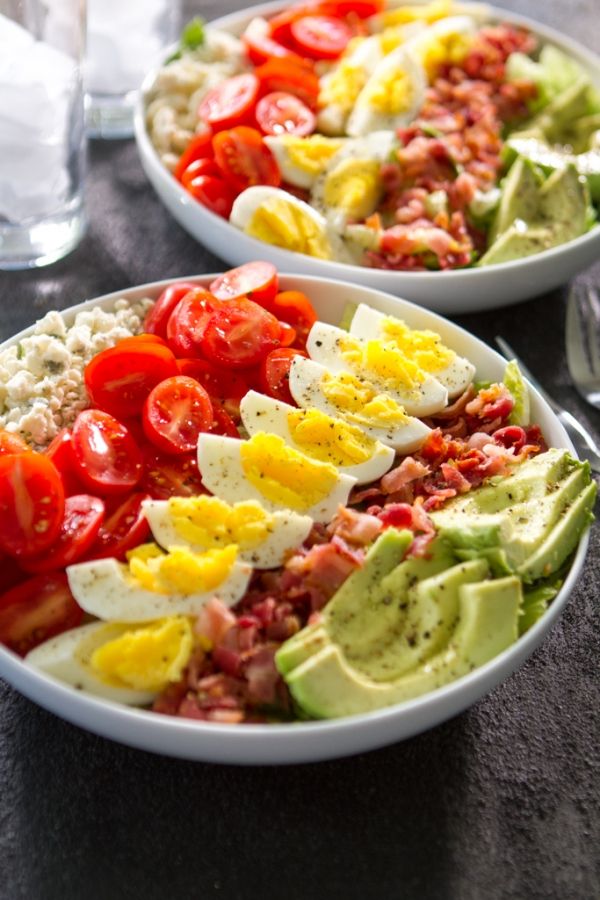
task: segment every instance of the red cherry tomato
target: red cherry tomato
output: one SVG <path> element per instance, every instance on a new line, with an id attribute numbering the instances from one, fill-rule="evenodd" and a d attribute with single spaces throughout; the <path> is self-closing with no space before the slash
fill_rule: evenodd
<path id="1" fill-rule="evenodd" d="M 299 136 L 307 136 L 315 130 L 316 119 L 314 114 L 304 102 L 292 94 L 283 92 L 274 92 L 266 95 L 257 102 L 255 113 L 257 123 L 263 132 L 269 135 L 292 134 Z"/>
<path id="2" fill-rule="evenodd" d="M 385 7 L 385 0 L 323 0 L 319 5 L 319 10 L 326 15 L 342 19 L 348 16 L 355 16 L 361 19 L 367 18 L 383 11 Z"/>
<path id="3" fill-rule="evenodd" d="M 72 431 L 73 458 L 78 476 L 88 489 L 102 496 L 109 496 L 122 493 L 135 487 L 141 479 L 143 472 L 142 459 L 140 450 L 126 427 L 109 414 L 97 409 L 89 409 L 81 412 L 75 421 Z"/>
<path id="4" fill-rule="evenodd" d="M 175 309 L 170 318 L 167 325 L 167 336 L 169 343 L 175 354 L 186 357 L 194 356 L 200 354 L 201 342 L 205 327 L 212 313 L 220 304 L 210 292 L 196 286 L 192 291 L 188 292 Z M 179 374 L 179 367 L 177 372 L 171 375 Z"/>
<path id="5" fill-rule="evenodd" d="M 0 455 L 15 454 L 31 450 L 26 441 L 18 435 L 4 430 L 0 430 Z"/>
<path id="6" fill-rule="evenodd" d="M 163 338 L 167 338 L 167 324 L 171 314 L 179 303 L 188 292 L 197 288 L 197 285 L 190 282 L 175 282 L 165 288 L 147 314 L 144 323 L 144 330 L 150 334 L 158 335 Z"/>
<path id="7" fill-rule="evenodd" d="M 316 313 L 308 297 L 300 291 L 284 291 L 278 293 L 268 308 L 276 317 L 292 326 L 297 334 L 296 344 L 304 347 L 309 332 L 317 317 Z"/>
<path id="8" fill-rule="evenodd" d="M 353 36 L 353 30 L 342 20 L 331 16 L 319 15 L 311 15 L 297 19 L 291 25 L 291 35 L 298 48 L 307 56 L 314 59 L 335 59 L 339 57 Z"/>
<path id="9" fill-rule="evenodd" d="M 197 159 L 212 157 L 212 130 L 206 123 L 202 123 L 202 132 L 197 133 L 191 140 L 179 160 L 174 172 L 174 176 L 180 181 L 183 174 L 192 162 Z"/>
<path id="10" fill-rule="evenodd" d="M 209 430 L 212 433 L 237 438 L 241 437 L 233 419 L 218 401 L 212 400 L 213 412 L 213 421 Z"/>
<path id="11" fill-rule="evenodd" d="M 211 316 L 206 326 L 202 340 L 202 350 L 206 358 L 217 365 L 243 368 L 256 365 L 273 349 L 279 345 L 280 326 L 276 318 L 256 303 L 244 297 L 228 301 L 223 301 L 220 306 Z"/>
<path id="12" fill-rule="evenodd" d="M 23 656 L 36 646 L 65 631 L 80 625 L 83 618 L 83 611 L 75 601 L 69 587 L 66 574 L 62 572 L 55 572 L 50 574 L 41 574 L 27 580 L 8 591 L 0 597 L 0 641 L 15 652 Z"/>
<path id="13" fill-rule="evenodd" d="M 245 46 L 250 61 L 257 67 L 271 58 L 289 58 L 298 64 L 302 64 L 302 58 L 270 36 L 270 27 L 268 23 L 261 24 L 260 20 L 254 19 L 241 38 Z"/>
<path id="14" fill-rule="evenodd" d="M 69 429 L 63 428 L 56 436 L 43 453 L 52 461 L 61 477 L 66 498 L 78 494 L 85 493 L 84 486 L 76 473 L 76 464 L 74 460 L 71 433 Z"/>
<path id="15" fill-rule="evenodd" d="M 217 401 L 224 406 L 227 414 L 239 422 L 239 407 L 241 399 L 249 391 L 249 385 L 241 375 L 215 366 L 202 358 L 177 360 L 181 374 L 192 378 L 199 382 L 209 395 L 213 401 Z"/>
<path id="16" fill-rule="evenodd" d="M 292 361 L 297 356 L 308 356 L 305 352 L 290 347 L 274 349 L 263 361 L 260 368 L 260 376 L 261 390 L 273 398 L 295 406 L 296 404 L 289 390 L 289 373 Z"/>
<path id="17" fill-rule="evenodd" d="M 320 87 L 317 75 L 312 71 L 304 66 L 297 65 L 286 59 L 277 59 L 273 58 L 255 70 L 260 82 L 260 93 L 263 95 L 274 92 L 283 92 L 290 93 L 302 100 L 311 110 L 316 109 Z"/>
<path id="18" fill-rule="evenodd" d="M 31 573 L 45 573 L 63 568 L 81 559 L 95 541 L 105 515 L 105 507 L 102 499 L 86 494 L 79 494 L 67 498 L 65 504 L 65 512 L 60 532 L 56 541 L 43 555 L 24 559 L 22 563 L 24 569 Z"/>
<path id="19" fill-rule="evenodd" d="M 255 75 L 251 73 L 244 73 L 227 79 L 218 84 L 207 93 L 200 102 L 198 109 L 198 118 L 211 126 L 214 131 L 231 128 L 251 121 L 254 107 L 258 96 L 259 82 Z"/>
<path id="20" fill-rule="evenodd" d="M 86 387 L 92 404 L 119 419 L 125 419 L 139 413 L 145 399 L 152 388 L 161 381 L 177 373 L 177 366 L 175 358 L 171 350 L 162 344 L 141 341 L 136 346 L 130 342 L 121 347 L 117 345 L 98 354 L 86 366 L 84 375 Z"/>
<path id="21" fill-rule="evenodd" d="M 176 456 L 165 454 L 152 445 L 148 444 L 143 449 L 145 469 L 142 485 L 143 489 L 154 499 L 167 499 L 172 496 L 182 496 L 187 497 L 207 493 L 202 483 L 197 463 L 197 452 Z"/>
<path id="22" fill-rule="evenodd" d="M 226 179 L 235 191 L 240 192 L 250 186 L 259 184 L 263 185 L 278 186 L 281 182 L 281 176 L 276 160 L 257 129 L 244 126 L 239 126 L 226 131 L 219 132 L 213 139 L 215 158 Z"/>
<path id="23" fill-rule="evenodd" d="M 30 451 L 0 456 L 0 549 L 17 558 L 45 552 L 54 542 L 59 533 L 64 513 L 65 499 L 64 490 L 58 470 L 48 458 L 42 454 Z"/>
<path id="24" fill-rule="evenodd" d="M 97 537 L 84 558 L 89 559 L 96 559 L 110 557 L 124 559 L 127 551 L 145 542 L 150 534 L 149 526 L 142 509 L 143 500 L 151 499 L 150 492 L 140 491 L 131 494 L 105 518 L 100 527 Z"/>
<path id="25" fill-rule="evenodd" d="M 200 203 L 213 213 L 228 220 L 236 195 L 236 191 L 221 177 L 215 177 L 207 175 L 200 175 L 190 181 L 187 188 L 190 194 Z"/>
<path id="26" fill-rule="evenodd" d="M 0 596 L 11 588 L 20 583 L 29 577 L 17 562 L 14 557 L 0 553 Z"/>
<path id="27" fill-rule="evenodd" d="M 259 304 L 268 307 L 269 302 L 274 298 L 278 290 L 278 278 L 275 266 L 268 262 L 260 261 L 253 261 L 232 269 L 218 276 L 210 285 L 209 290 L 219 300 L 235 299 L 244 296 Z"/>
<path id="28" fill-rule="evenodd" d="M 196 177 L 205 176 L 216 178 L 221 178 L 222 174 L 214 159 L 204 158 L 193 161 L 183 173 L 181 180 L 183 186 L 189 189 L 191 184 Z"/>
<path id="29" fill-rule="evenodd" d="M 273 40 L 293 50 L 297 49 L 295 48 L 291 32 L 291 26 L 296 19 L 304 15 L 310 14 L 318 9 L 318 5 L 315 2 L 310 4 L 295 4 L 281 11 L 269 19 L 270 35 Z"/>
<path id="30" fill-rule="evenodd" d="M 197 445 L 199 433 L 209 430 L 212 423 L 212 406 L 208 393 L 196 380 L 185 376 L 175 376 L 164 381 L 155 387 L 148 397 L 144 407 L 142 421 L 146 437 L 160 449 L 167 453 L 177 454 L 193 452 Z"/>
<path id="31" fill-rule="evenodd" d="M 285 321 L 280 321 L 280 343 L 282 347 L 290 347 L 297 341 L 297 333 L 295 329 Z"/>

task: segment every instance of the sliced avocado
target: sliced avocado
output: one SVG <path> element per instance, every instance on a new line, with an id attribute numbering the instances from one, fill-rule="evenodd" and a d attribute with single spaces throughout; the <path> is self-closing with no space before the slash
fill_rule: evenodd
<path id="1" fill-rule="evenodd" d="M 539 211 L 537 221 L 541 224 L 545 222 L 552 236 L 553 245 L 558 245 L 583 234 L 586 228 L 586 214 L 589 202 L 588 191 L 577 170 L 570 162 L 563 170 L 554 171 L 544 183 L 539 192 Z"/>
<path id="2" fill-rule="evenodd" d="M 502 263 L 536 254 L 553 246 L 551 236 L 545 227 L 527 227 L 521 222 L 512 226 L 495 240 L 483 256 L 478 261 L 478 266 L 483 266 Z"/>
<path id="3" fill-rule="evenodd" d="M 590 82 L 587 76 L 582 75 L 571 84 L 554 97 L 543 110 L 528 123 L 529 127 L 541 129 L 549 142 L 560 142 L 563 131 L 568 127 L 570 123 L 588 114 L 589 110 L 589 104 Z"/>
<path id="4" fill-rule="evenodd" d="M 326 629 L 319 623 L 318 625 L 308 626 L 289 639 L 277 650 L 275 659 L 277 668 L 280 674 L 284 675 L 303 662 L 326 645 L 329 639 Z"/>
<path id="5" fill-rule="evenodd" d="M 577 154 L 573 153 L 568 149 L 557 146 L 551 146 L 541 140 L 531 136 L 513 135 L 507 142 L 505 146 L 504 157 L 507 163 L 518 156 L 527 159 L 547 173 L 566 168 L 569 164 L 574 165 L 579 175 L 583 176 L 587 181 L 591 197 L 594 202 L 600 202 L 600 150 L 596 148 L 591 148 L 584 152 Z"/>
<path id="6" fill-rule="evenodd" d="M 510 169 L 503 182 L 500 202 L 489 234 L 489 242 L 492 243 L 517 220 L 529 221 L 535 217 L 538 209 L 538 195 L 542 179 L 529 159 L 520 157 Z"/>
<path id="7" fill-rule="evenodd" d="M 443 651 L 409 673 L 388 682 L 377 682 L 352 666 L 338 646 L 332 643 L 294 670 L 286 679 L 292 696 L 305 712 L 316 718 L 329 718 L 362 713 L 414 698 L 444 685 L 468 673 L 500 653 L 516 640 L 518 616 L 522 601 L 521 582 L 515 575 L 503 579 L 463 585 L 459 588 L 459 611 L 458 622 L 452 638 Z"/>

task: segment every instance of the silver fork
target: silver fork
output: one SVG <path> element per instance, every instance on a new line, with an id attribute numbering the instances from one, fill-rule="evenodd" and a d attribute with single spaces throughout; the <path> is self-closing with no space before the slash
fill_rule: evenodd
<path id="1" fill-rule="evenodd" d="M 584 285 L 573 285 L 568 299 L 566 325 L 566 348 L 568 368 L 575 388 L 584 399 L 595 408 L 600 409 L 600 297 L 596 288 Z"/>
<path id="2" fill-rule="evenodd" d="M 588 460 L 593 471 L 600 474 L 600 449 L 594 439 L 579 421 L 570 413 L 562 407 L 549 395 L 506 341 L 501 336 L 495 336 L 495 342 L 507 360 L 513 359 L 517 362 L 522 373 L 525 377 L 537 390 L 553 410 L 569 436 L 580 458 Z"/>

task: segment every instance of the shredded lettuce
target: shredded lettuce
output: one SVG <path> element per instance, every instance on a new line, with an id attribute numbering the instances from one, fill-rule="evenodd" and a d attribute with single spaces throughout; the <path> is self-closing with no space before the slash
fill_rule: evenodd
<path id="1" fill-rule="evenodd" d="M 525 426 L 529 425 L 530 421 L 530 402 L 528 389 L 518 365 L 515 360 L 511 360 L 506 365 L 503 382 L 511 394 L 514 402 L 514 405 L 509 417 L 509 423 L 514 425 Z"/>
<path id="2" fill-rule="evenodd" d="M 357 308 L 357 304 L 350 302 L 346 304 L 341 320 L 338 327 L 346 331 L 350 330 L 351 323 Z"/>

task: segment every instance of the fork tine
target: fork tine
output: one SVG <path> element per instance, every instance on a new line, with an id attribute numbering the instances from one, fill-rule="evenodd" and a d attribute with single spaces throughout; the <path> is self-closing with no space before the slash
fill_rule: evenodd
<path id="1" fill-rule="evenodd" d="M 598 342 L 600 331 L 600 297 L 595 289 L 582 286 L 573 286 L 568 299 L 566 325 L 566 346 L 567 362 L 573 385 L 585 401 L 596 407 L 600 407 L 600 347 Z"/>
<path id="2" fill-rule="evenodd" d="M 584 394 L 580 387 L 589 380 L 590 368 L 585 349 L 586 339 L 582 326 L 581 317 L 580 302 L 583 295 L 583 290 L 581 286 L 573 286 L 568 299 L 566 326 L 566 342 L 567 362 L 572 381 L 579 392 Z"/>
<path id="3" fill-rule="evenodd" d="M 600 378 L 600 350 L 598 338 L 600 331 L 600 299 L 595 288 L 588 287 L 586 296 L 587 310 L 592 314 L 584 317 L 583 321 L 586 325 L 586 341 L 588 348 L 592 373 L 596 378 Z"/>

